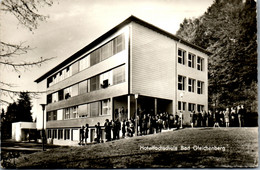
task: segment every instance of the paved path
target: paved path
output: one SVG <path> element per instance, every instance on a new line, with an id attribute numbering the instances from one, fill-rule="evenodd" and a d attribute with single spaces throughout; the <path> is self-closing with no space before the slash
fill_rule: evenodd
<path id="1" fill-rule="evenodd" d="M 11 152 L 15 151 L 20 152 L 33 152 L 42 151 L 42 145 L 41 143 L 25 142 L 17 142 L 13 140 L 9 139 L 7 140 L 5 140 L 1 141 L 1 151 Z M 48 150 L 52 148 L 55 148 L 60 146 L 50 145 L 45 145 L 45 149 Z"/>

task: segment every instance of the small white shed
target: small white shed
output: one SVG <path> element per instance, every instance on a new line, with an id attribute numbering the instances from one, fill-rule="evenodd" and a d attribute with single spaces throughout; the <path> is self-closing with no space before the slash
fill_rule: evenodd
<path id="1" fill-rule="evenodd" d="M 14 139 L 16 141 L 23 141 L 28 140 L 29 135 L 36 131 L 37 130 L 36 127 L 36 123 L 30 122 L 14 122 L 16 123 L 12 123 L 12 139 Z"/>

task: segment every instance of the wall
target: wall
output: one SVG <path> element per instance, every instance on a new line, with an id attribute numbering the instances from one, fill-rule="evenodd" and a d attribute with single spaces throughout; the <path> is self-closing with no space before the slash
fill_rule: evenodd
<path id="1" fill-rule="evenodd" d="M 131 93 L 140 93 L 140 95 L 151 96 L 155 97 L 168 99 L 173 100 L 175 93 L 174 79 L 175 81 L 175 45 L 173 40 L 152 30 L 140 25 L 136 23 L 132 23 L 132 44 L 131 67 Z"/>
<path id="2" fill-rule="evenodd" d="M 186 110 L 183 114 L 184 117 L 183 122 L 184 120 L 184 125 L 189 125 L 190 123 L 190 113 L 188 110 L 188 103 L 195 103 L 197 108 L 197 104 L 204 105 L 204 110 L 208 111 L 208 56 L 205 54 L 190 47 L 178 42 L 177 45 L 177 49 L 180 48 L 186 51 L 186 58 L 185 65 L 177 63 L 177 76 L 179 75 L 186 76 L 186 84 L 185 89 L 184 91 L 178 90 L 177 93 L 176 97 L 177 101 L 181 101 L 186 102 Z M 197 56 L 203 57 L 204 61 L 204 70 L 202 71 L 197 70 L 196 59 L 195 62 L 195 68 L 188 67 L 188 52 L 195 54 L 197 60 Z M 196 80 L 195 88 L 195 92 L 188 92 L 188 78 L 191 78 Z M 204 94 L 197 94 L 197 80 L 205 82 L 204 83 L 204 88 L 203 86 Z M 176 108 L 175 112 L 180 112 L 176 109 L 178 108 L 177 106 L 178 102 L 176 102 L 176 104 L 175 108 Z M 176 78 L 176 88 L 178 84 L 178 81 Z M 180 94 L 183 93 L 183 97 L 181 99 Z"/>

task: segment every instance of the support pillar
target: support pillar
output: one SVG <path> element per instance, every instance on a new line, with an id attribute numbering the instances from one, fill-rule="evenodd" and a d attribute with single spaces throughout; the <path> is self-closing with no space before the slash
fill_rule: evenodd
<path id="1" fill-rule="evenodd" d="M 111 103 L 110 101 L 111 114 L 112 115 L 111 120 L 115 121 L 114 120 L 114 100 L 112 96 L 110 99 Z"/>
<path id="2" fill-rule="evenodd" d="M 128 109 L 127 116 L 128 120 L 130 120 L 131 106 L 131 95 L 128 95 L 127 98 L 127 111 Z"/>
<path id="3" fill-rule="evenodd" d="M 157 103 L 157 98 L 155 98 L 154 101 L 154 112 L 156 116 L 158 112 L 158 110 L 157 112 L 158 108 Z"/>

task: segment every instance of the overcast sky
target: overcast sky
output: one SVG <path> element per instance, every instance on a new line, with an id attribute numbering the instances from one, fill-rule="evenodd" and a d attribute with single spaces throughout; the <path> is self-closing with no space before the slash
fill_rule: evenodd
<path id="1" fill-rule="evenodd" d="M 37 85 L 34 81 L 49 70 L 103 34 L 127 18 L 131 15 L 135 16 L 169 32 L 175 34 L 184 18 L 193 18 L 201 16 L 213 2 L 213 0 L 94 0 L 60 0 L 59 2 L 55 0 L 53 6 L 41 8 L 39 12 L 44 15 L 50 16 L 45 22 L 41 22 L 38 28 L 32 32 L 17 23 L 16 17 L 1 13 L 1 20 L 0 35 L 2 40 L 6 42 L 13 43 L 26 42 L 26 45 L 30 45 L 33 49 L 26 54 L 19 57 L 21 61 L 30 61 L 37 60 L 41 58 L 52 57 L 57 57 L 53 60 L 44 64 L 40 67 L 29 68 L 18 73 L 14 72 L 11 68 L 0 66 L 1 71 L 0 75 L 1 81 L 9 83 L 16 84 L 15 90 L 30 91 L 37 91 L 42 89 L 37 89 Z"/>

